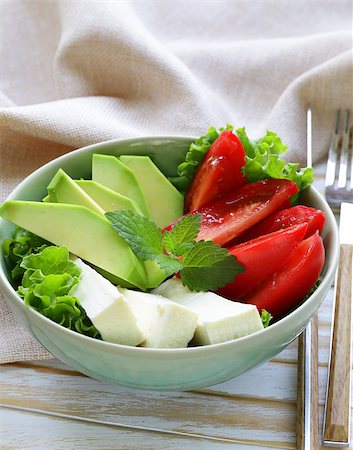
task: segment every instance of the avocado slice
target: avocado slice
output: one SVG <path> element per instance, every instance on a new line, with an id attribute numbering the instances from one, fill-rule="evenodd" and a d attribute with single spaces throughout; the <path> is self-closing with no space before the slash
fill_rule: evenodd
<path id="1" fill-rule="evenodd" d="M 148 208 L 144 194 L 132 170 L 125 165 L 117 158 L 111 155 L 93 154 L 92 159 L 92 180 L 101 184 L 116 192 L 134 200 L 138 205 L 144 215 L 148 217 L 150 216 Z"/>
<path id="2" fill-rule="evenodd" d="M 74 180 L 61 169 L 59 169 L 47 187 L 48 192 L 48 196 L 42 200 L 46 202 L 74 204 L 84 206 L 101 215 L 104 215 L 104 209 L 91 198 L 80 186 L 76 184 Z"/>
<path id="3" fill-rule="evenodd" d="M 165 273 L 159 266 L 155 261 L 145 261 L 145 266 L 147 278 L 147 287 L 148 289 L 152 289 L 158 286 L 166 279 L 166 275 Z"/>
<path id="4" fill-rule="evenodd" d="M 48 195 L 45 200 L 54 203 L 64 203 L 72 205 L 78 205 L 85 206 L 103 217 L 111 227 L 107 219 L 103 216 L 105 211 L 110 210 L 123 209 L 124 204 L 126 209 L 132 209 L 135 207 L 136 212 L 142 214 L 140 209 L 134 201 L 111 190 L 91 180 L 79 180 L 76 182 L 69 177 L 61 168 L 59 170 L 48 186 Z M 166 277 L 165 272 L 160 268 L 156 262 L 152 261 L 141 262 L 145 265 L 146 277 L 146 288 L 154 288 L 160 284 Z M 113 195 L 115 203 L 114 209 L 106 209 L 96 202 L 98 193 L 100 196 L 100 201 L 104 195 L 110 203 Z M 121 284 L 117 278 L 117 274 L 113 277 L 107 274 L 103 274 L 111 281 L 117 284 Z M 91 192 L 87 192 L 79 186 L 83 186 Z M 92 261 L 86 260 L 93 264 L 99 266 Z M 91 198 L 92 191 L 95 198 Z M 120 202 L 121 207 L 120 209 L 117 200 Z M 102 273 L 98 266 L 97 270 Z M 135 284 L 130 282 L 133 286 Z"/>
<path id="5" fill-rule="evenodd" d="M 143 290 L 147 288 L 147 277 L 144 263 L 133 253 L 130 247 L 114 230 L 106 219 L 84 206 L 55 203 L 48 203 L 28 201 L 7 201 L 0 208 L 0 216 L 59 246 L 66 246 L 70 252 L 117 277 L 122 285 L 133 285 Z"/>
<path id="6" fill-rule="evenodd" d="M 182 194 L 177 190 L 157 167 L 148 156 L 122 155 L 119 160 L 130 168 L 134 173 L 138 182 L 143 190 L 150 213 L 151 218 L 155 221 L 158 226 L 162 228 L 169 224 L 176 219 L 183 215 L 184 198 Z"/>
<path id="7" fill-rule="evenodd" d="M 91 180 L 75 180 L 75 183 L 83 190 L 106 212 L 122 209 L 132 210 L 142 215 L 142 213 L 139 207 L 135 201 L 110 189 L 106 187 L 101 184 Z"/>

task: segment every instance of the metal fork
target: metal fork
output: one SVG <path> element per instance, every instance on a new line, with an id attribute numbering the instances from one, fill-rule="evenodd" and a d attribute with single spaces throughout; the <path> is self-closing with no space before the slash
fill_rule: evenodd
<path id="1" fill-rule="evenodd" d="M 296 444 L 296 450 L 317 450 L 319 447 L 319 421 L 318 410 L 319 406 L 318 379 L 318 317 L 316 313 L 303 332 L 299 337 L 298 346 L 297 396 Z M 312 127 L 312 111 L 310 103 L 307 108 L 306 121 L 307 149 L 307 167 L 312 167 L 312 136 L 313 132 Z"/>
<path id="2" fill-rule="evenodd" d="M 325 407 L 323 433 L 323 445 L 347 447 L 350 439 L 351 362 L 352 290 L 353 242 L 353 144 L 350 138 L 351 132 L 349 124 L 350 113 L 347 109 L 343 114 L 343 127 L 341 123 L 342 111 L 337 112 L 333 135 L 329 151 L 325 184 L 326 188 L 325 192 L 327 201 L 333 209 L 338 208 L 342 203 L 340 226 L 340 254 L 335 287 L 329 366 Z"/>
<path id="3" fill-rule="evenodd" d="M 350 110 L 345 110 L 343 114 L 343 129 L 341 132 L 341 117 L 342 113 L 339 109 L 336 114 L 336 120 L 332 138 L 329 150 L 326 173 L 325 184 L 325 195 L 328 202 L 332 209 L 338 209 L 343 201 L 353 202 L 353 167 L 352 146 L 348 145 L 351 131 L 349 126 L 350 118 Z"/>

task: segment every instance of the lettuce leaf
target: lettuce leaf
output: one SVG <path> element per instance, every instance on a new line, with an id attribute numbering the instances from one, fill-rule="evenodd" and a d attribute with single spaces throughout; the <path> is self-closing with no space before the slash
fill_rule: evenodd
<path id="1" fill-rule="evenodd" d="M 12 238 L 5 239 L 2 244 L 2 248 L 5 262 L 11 274 L 11 282 L 16 289 L 21 282 L 25 269 L 20 266 L 24 257 L 30 254 L 38 253 L 51 244 L 38 236 L 20 227 L 15 227 Z"/>
<path id="2" fill-rule="evenodd" d="M 18 288 L 18 293 L 24 299 L 24 303 L 54 321 L 76 332 L 96 338 L 101 338 L 98 331 L 87 316 L 85 311 L 80 304 L 78 299 L 74 296 L 70 294 L 80 281 L 81 270 L 69 259 L 69 253 L 66 247 L 47 246 L 40 252 L 35 254 L 33 253 L 23 257 L 20 267 L 24 270 L 24 273 L 21 284 Z"/>
<path id="3" fill-rule="evenodd" d="M 314 173 L 312 168 L 302 168 L 298 170 L 299 164 L 287 162 L 279 157 L 286 152 L 287 148 L 282 142 L 279 136 L 275 132 L 267 131 L 265 136 L 257 140 L 253 141 L 249 139 L 244 128 L 240 128 L 236 130 L 236 135 L 242 143 L 246 153 L 245 160 L 245 164 L 242 169 L 249 182 L 254 182 L 269 178 L 285 179 L 294 181 L 297 185 L 300 192 L 312 184 Z M 298 199 L 297 193 L 292 199 L 292 203 L 296 203 Z"/>
<path id="4" fill-rule="evenodd" d="M 44 249 L 39 254 L 31 254 L 23 258 L 21 265 L 28 273 L 39 271 L 44 275 L 68 273 L 74 277 L 80 277 L 81 271 L 69 258 L 69 253 L 66 247 L 51 246 Z"/>
<path id="5" fill-rule="evenodd" d="M 234 130 L 231 125 L 227 124 L 225 128 L 221 128 L 218 130 L 212 125 L 207 132 L 193 143 L 192 142 L 184 160 L 178 167 L 178 177 L 170 177 L 169 179 L 180 192 L 185 192 L 192 180 L 197 168 L 208 150 L 213 143 L 219 136 L 222 131 L 227 130 Z"/>
<path id="6" fill-rule="evenodd" d="M 298 163 L 293 163 L 287 162 L 280 157 L 286 152 L 287 148 L 276 133 L 268 130 L 264 136 L 257 140 L 251 140 L 247 135 L 245 128 L 237 128 L 235 133 L 242 143 L 246 153 L 245 160 L 245 164 L 242 169 L 249 182 L 253 182 L 263 180 L 268 178 L 287 179 L 296 183 L 300 192 L 312 184 L 313 180 L 313 168 L 304 168 L 298 169 Z M 210 128 L 207 133 L 191 144 L 184 161 L 178 167 L 178 177 L 170 178 L 170 180 L 179 191 L 185 192 L 190 184 L 199 164 L 214 141 L 218 138 L 220 133 L 226 129 L 233 130 L 232 126 L 227 124 L 226 128 L 221 128 L 218 130 L 214 127 Z M 291 198 L 293 204 L 297 203 L 299 195 L 297 194 Z"/>
<path id="7" fill-rule="evenodd" d="M 264 309 L 262 309 L 260 318 L 261 318 L 262 323 L 264 328 L 266 328 L 270 325 L 270 321 L 271 321 L 273 317 L 269 312 Z"/>

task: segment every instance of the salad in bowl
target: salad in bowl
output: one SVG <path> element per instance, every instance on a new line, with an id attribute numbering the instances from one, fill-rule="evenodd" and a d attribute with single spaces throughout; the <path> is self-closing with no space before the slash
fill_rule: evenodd
<path id="1" fill-rule="evenodd" d="M 0 277 L 9 304 L 46 348 L 69 365 L 94 377 L 138 388 L 165 389 L 185 389 L 210 385 L 225 380 L 265 361 L 277 353 L 299 334 L 320 304 L 331 283 L 337 261 L 337 231 L 332 213 L 320 195 L 311 187 L 313 172 L 311 168 L 298 169 L 298 164 L 286 162 L 281 156 L 287 149 L 273 131 L 255 141 L 249 139 L 244 128 L 234 130 L 229 124 L 224 130 L 212 128 L 201 138 L 157 137 L 111 141 L 83 148 L 55 160 L 39 169 L 22 182 L 1 207 L 2 270 Z"/>

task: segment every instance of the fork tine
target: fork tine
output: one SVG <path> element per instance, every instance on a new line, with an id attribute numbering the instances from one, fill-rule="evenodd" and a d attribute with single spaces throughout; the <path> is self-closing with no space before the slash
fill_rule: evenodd
<path id="1" fill-rule="evenodd" d="M 348 175 L 347 171 L 348 163 L 348 155 L 349 133 L 349 110 L 344 111 L 343 135 L 340 156 L 339 172 L 338 183 L 337 188 L 343 188 L 346 186 Z"/>
<path id="2" fill-rule="evenodd" d="M 334 185 L 335 180 L 336 168 L 337 154 L 338 140 L 340 120 L 340 110 L 338 110 L 336 114 L 336 120 L 329 149 L 327 165 L 326 172 L 325 185 L 326 187 Z"/>

